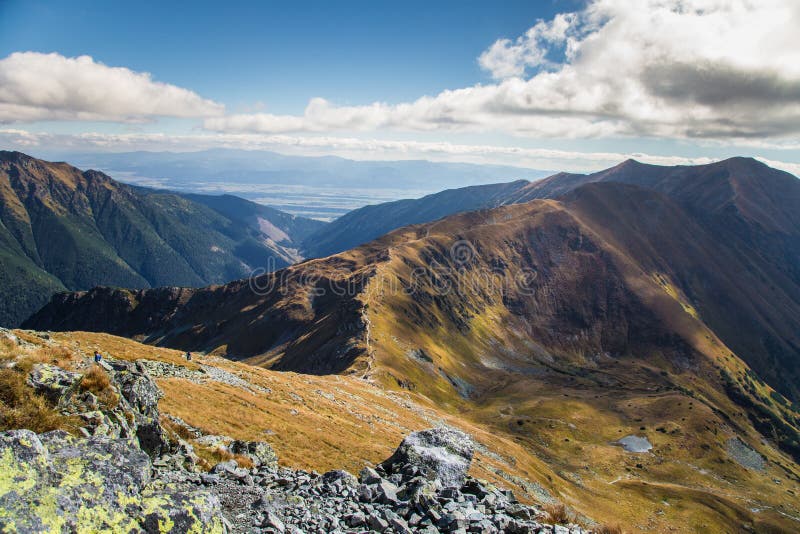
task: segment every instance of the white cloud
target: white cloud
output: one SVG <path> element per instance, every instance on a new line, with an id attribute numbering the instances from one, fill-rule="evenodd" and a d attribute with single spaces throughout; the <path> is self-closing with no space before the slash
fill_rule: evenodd
<path id="1" fill-rule="evenodd" d="M 0 122 L 25 122 L 45 120 L 141 121 L 160 116 L 179 117 L 204 117 L 218 115 L 224 112 L 224 107 L 187 89 L 153 80 L 150 74 L 119 67 L 109 67 L 86 56 L 69 58 L 55 53 L 18 52 L 0 60 Z"/>
<path id="2" fill-rule="evenodd" d="M 302 115 L 243 114 L 206 119 L 205 129 L 222 132 L 258 132 L 265 133 L 393 130 L 420 131 L 494 131 L 532 137 L 581 138 L 611 136 L 650 136 L 676 138 L 793 140 L 800 134 L 800 2 L 793 0 L 637 0 L 590 0 L 582 11 L 537 22 L 527 33 L 515 40 L 501 39 L 489 47 L 478 60 L 499 82 L 451 90 L 399 104 L 375 103 L 363 106 L 337 106 L 321 98 L 312 99 Z"/>
<path id="3" fill-rule="evenodd" d="M 229 148 L 253 150 L 269 150 L 292 155 L 316 156 L 333 154 L 358 160 L 384 160 L 423 159 L 441 161 L 510 165 L 544 170 L 586 172 L 604 169 L 630 158 L 657 165 L 693 165 L 709 163 L 716 159 L 707 157 L 662 156 L 643 153 L 605 152 L 586 152 L 494 145 L 457 144 L 445 142 L 402 141 L 346 137 L 244 134 L 212 134 L 178 135 L 132 133 L 128 134 L 85 133 L 68 135 L 64 134 L 37 133 L 16 129 L 0 129 L 0 145 L 24 151 L 35 152 L 39 149 L 70 151 L 102 151 L 117 152 L 141 150 L 182 152 L 216 148 Z M 773 160 L 758 157 L 768 165 L 788 171 L 800 176 L 800 164 Z"/>
<path id="4" fill-rule="evenodd" d="M 575 33 L 578 27 L 576 14 L 557 14 L 552 21 L 539 21 L 522 36 L 513 41 L 507 38 L 499 39 L 477 59 L 480 66 L 491 73 L 493 78 L 500 79 L 514 77 L 522 77 L 528 68 L 554 66 L 556 64 L 546 58 L 552 47 L 565 47 L 564 53 L 569 57 L 574 53 Z"/>

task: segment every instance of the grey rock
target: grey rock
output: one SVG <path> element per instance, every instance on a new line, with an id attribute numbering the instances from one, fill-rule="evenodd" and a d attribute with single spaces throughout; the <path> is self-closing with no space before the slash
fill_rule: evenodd
<path id="1" fill-rule="evenodd" d="M 366 519 L 365 515 L 361 512 L 357 512 L 352 514 L 348 514 L 344 519 L 345 524 L 350 527 L 359 527 L 366 524 Z"/>
<path id="2" fill-rule="evenodd" d="M 41 363 L 37 363 L 33 367 L 27 378 L 27 382 L 36 392 L 41 394 L 56 404 L 72 390 L 76 387 L 81 377 L 79 373 L 68 371 L 57 366 Z"/>
<path id="3" fill-rule="evenodd" d="M 376 489 L 377 498 L 384 504 L 397 505 L 401 502 L 400 501 L 397 496 L 397 487 L 387 480 L 383 480 L 377 484 Z"/>
<path id="4" fill-rule="evenodd" d="M 387 521 L 389 525 L 396 533 L 401 534 L 409 534 L 412 532 L 407 523 L 404 519 L 394 512 L 390 510 L 384 510 L 384 516 Z"/>
<path id="5" fill-rule="evenodd" d="M 530 508 L 526 506 L 519 504 L 511 504 L 505 508 L 505 513 L 513 518 L 527 520 L 531 520 L 532 516 Z"/>
<path id="6" fill-rule="evenodd" d="M 442 486 L 454 486 L 459 487 L 463 484 L 474 453 L 474 444 L 470 438 L 462 432 L 446 427 L 440 427 L 432 429 L 415 432 L 406 437 L 392 456 L 380 465 L 388 473 L 400 473 L 406 465 L 412 465 L 428 478 L 440 482 Z"/>
<path id="7" fill-rule="evenodd" d="M 321 477 L 321 481 L 326 484 L 337 484 L 343 487 L 347 487 L 354 488 L 358 486 L 358 481 L 355 476 L 348 472 L 343 470 L 334 470 L 324 473 Z"/>
<path id="8" fill-rule="evenodd" d="M 221 478 L 218 474 L 202 473 L 200 476 L 202 483 L 207 486 L 218 484 L 221 482 Z"/>
<path id="9" fill-rule="evenodd" d="M 367 518 L 367 523 L 370 528 L 379 532 L 383 532 L 389 528 L 389 523 L 385 519 L 374 513 L 371 513 Z"/>
<path id="10" fill-rule="evenodd" d="M 0 504 L 6 524 L 13 523 L 17 531 L 35 532 L 110 531 L 150 531 L 155 518 L 170 518 L 175 533 L 197 527 L 201 532 L 211 528 L 221 529 L 219 502 L 206 493 L 173 493 L 167 488 L 150 488 L 150 459 L 133 441 L 96 438 L 79 438 L 59 431 L 38 435 L 25 429 L 0 433 L 0 455 L 4 477 L 11 481 L 10 485 L 0 487 Z"/>
<path id="11" fill-rule="evenodd" d="M 283 522 L 278 516 L 271 512 L 267 512 L 266 516 L 261 526 L 268 528 L 272 528 L 280 532 L 285 532 L 285 526 Z"/>
<path id="12" fill-rule="evenodd" d="M 361 471 L 359 475 L 360 481 L 364 484 L 375 484 L 381 481 L 382 477 L 378 473 L 377 471 L 372 468 L 368 467 L 364 467 Z"/>

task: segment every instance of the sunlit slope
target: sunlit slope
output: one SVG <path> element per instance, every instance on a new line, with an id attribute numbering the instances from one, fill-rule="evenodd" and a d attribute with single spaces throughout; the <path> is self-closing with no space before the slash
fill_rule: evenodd
<path id="1" fill-rule="evenodd" d="M 737 532 L 749 525 L 756 531 L 798 530 L 798 412 L 777 390 L 780 383 L 762 380 L 743 355 L 729 348 L 706 320 L 706 316 L 742 313 L 758 323 L 759 315 L 750 308 L 728 309 L 714 301 L 718 295 L 756 281 L 743 258 L 697 221 L 685 207 L 664 194 L 621 183 L 588 184 L 560 200 L 542 200 L 452 216 L 437 222 L 403 228 L 367 245 L 329 258 L 306 262 L 258 279 L 198 290 L 95 291 L 58 298 L 29 323 L 32 327 L 105 330 L 167 346 L 205 350 L 272 369 L 327 375 L 333 373 L 379 385 L 383 391 L 403 391 L 418 402 L 513 445 L 508 459 L 556 498 L 566 501 L 579 513 L 602 522 L 619 522 L 634 531 Z M 631 434 L 647 438 L 654 447 L 649 453 L 628 453 L 612 442 Z"/>

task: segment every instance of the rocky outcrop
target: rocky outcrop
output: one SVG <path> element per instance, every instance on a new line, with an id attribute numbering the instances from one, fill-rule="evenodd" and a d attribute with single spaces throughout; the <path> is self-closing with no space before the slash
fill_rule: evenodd
<path id="1" fill-rule="evenodd" d="M 376 469 L 364 468 L 358 478 L 345 471 L 337 470 L 323 474 L 262 466 L 249 471 L 238 468 L 233 462 L 215 467 L 212 475 L 202 475 L 186 483 L 204 486 L 218 496 L 235 532 L 320 532 L 343 533 L 349 532 L 434 533 L 543 533 L 576 534 L 588 532 L 577 526 L 546 525 L 541 519 L 543 515 L 537 508 L 520 504 L 511 492 L 466 475 L 473 449 L 471 439 L 461 432 L 443 427 L 414 433 L 406 438 L 396 452 Z"/>
<path id="2" fill-rule="evenodd" d="M 223 532 L 219 500 L 208 491 L 178 492 L 152 483 L 150 458 L 131 439 L 79 438 L 60 431 L 37 435 L 27 429 L 0 433 L 0 525 L 3 531 L 48 533 L 90 531 L 131 532 L 187 532 L 193 529 L 205 532 Z"/>
<path id="3" fill-rule="evenodd" d="M 251 460 L 256 467 L 262 467 L 268 469 L 275 469 L 278 465 L 278 459 L 272 447 L 263 442 L 258 442 L 235 440 L 228 447 L 232 454 L 245 456 Z"/>
<path id="4" fill-rule="evenodd" d="M 463 483 L 474 453 L 474 445 L 471 439 L 464 433 L 450 428 L 443 427 L 411 433 L 405 438 L 395 453 L 379 466 L 388 474 L 406 474 L 413 472 L 418 474 L 443 486 L 452 486 L 459 487 Z"/>
<path id="5" fill-rule="evenodd" d="M 74 416 L 82 421 L 81 431 L 85 436 L 130 439 L 136 439 L 139 446 L 153 458 L 160 456 L 169 450 L 169 443 L 159 421 L 158 401 L 162 395 L 155 383 L 139 363 L 113 360 L 102 365 L 109 378 L 108 398 L 103 402 L 91 391 L 81 388 L 82 374 L 65 370 L 57 366 L 46 364 L 35 364 L 28 378 L 28 384 L 52 401 L 64 415 Z"/>
<path id="6" fill-rule="evenodd" d="M 110 360 L 105 366 L 110 392 L 96 395 L 82 387 L 83 375 L 46 364 L 35 365 L 27 380 L 34 389 L 49 397 L 62 412 L 82 422 L 78 436 L 58 431 L 38 435 L 26 429 L 0 433 L 0 531 L 45 532 L 111 531 L 116 532 L 292 532 L 388 532 L 397 534 L 413 532 L 552 533 L 582 533 L 581 528 L 544 525 L 538 509 L 519 504 L 512 493 L 467 475 L 475 446 L 467 434 L 444 426 L 407 435 L 396 451 L 376 468 L 365 467 L 358 477 L 341 470 L 321 474 L 278 467 L 276 454 L 268 443 L 243 441 L 215 435 L 197 436 L 198 429 L 191 431 L 195 445 L 230 454 L 232 458 L 201 473 L 193 446 L 161 426 L 158 403 L 161 393 L 142 363 Z M 168 418 L 174 424 L 183 423 L 178 418 Z"/>

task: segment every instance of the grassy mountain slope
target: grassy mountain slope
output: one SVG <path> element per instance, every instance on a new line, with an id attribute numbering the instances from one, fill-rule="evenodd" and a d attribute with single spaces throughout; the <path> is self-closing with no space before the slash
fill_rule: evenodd
<path id="1" fill-rule="evenodd" d="M 254 267 L 283 267 L 297 260 L 296 253 L 276 244 L 261 230 L 227 217 L 218 211 L 178 195 L 126 186 L 97 171 L 81 171 L 64 163 L 49 163 L 14 152 L 0 152 L 0 251 L 8 260 L 2 263 L 3 288 L 11 297 L 3 305 L 0 324 L 17 324 L 40 306 L 54 291 L 62 289 L 78 290 L 100 285 L 127 287 L 145 287 L 169 285 L 195 286 L 224 282 L 247 275 Z M 278 220 L 271 226 L 284 234 L 293 229 Z M 268 213 L 262 213 L 262 219 L 269 225 Z"/>
<path id="2" fill-rule="evenodd" d="M 695 230 L 710 237 L 708 248 L 694 251 L 703 261 L 688 257 L 678 245 L 664 261 L 673 262 L 682 258 L 682 276 L 677 280 L 690 302 L 697 307 L 704 321 L 736 352 L 744 357 L 765 380 L 779 386 L 784 394 L 799 400 L 800 361 L 800 180 L 785 172 L 773 169 L 751 158 L 732 158 L 708 165 L 665 167 L 644 164 L 630 160 L 610 169 L 589 175 L 559 175 L 531 184 L 509 197 L 508 202 L 522 202 L 538 198 L 555 198 L 566 194 L 583 184 L 602 182 L 628 183 L 664 193 L 686 210 L 696 222 Z M 619 213 L 609 213 L 602 224 L 615 225 L 618 235 L 634 235 L 615 222 Z M 715 268 L 711 271 L 695 268 L 712 265 L 714 259 Z M 642 220 L 658 220 L 645 216 Z M 667 242 L 676 241 L 665 236 Z"/>
<path id="3" fill-rule="evenodd" d="M 258 279 L 203 289 L 126 291 L 104 289 L 58 297 L 27 324 L 32 328 L 113 332 L 172 347 L 206 350 L 268 368 L 318 374 L 341 373 L 396 390 L 518 447 L 512 456 L 531 481 L 583 514 L 603 522 L 621 522 L 630 531 L 720 532 L 797 530 L 800 483 L 800 415 L 795 406 L 753 372 L 746 355 L 733 351 L 704 319 L 706 302 L 731 289 L 727 283 L 748 284 L 761 274 L 740 272 L 747 260 L 703 224 L 691 210 L 664 193 L 619 183 L 587 184 L 559 200 L 542 200 L 455 215 L 432 223 L 406 227 L 356 249 L 323 259 L 308 261 Z M 626 435 L 645 436 L 654 446 L 650 454 L 624 452 L 615 441 Z M 730 315 L 751 311 L 728 308 Z"/>

